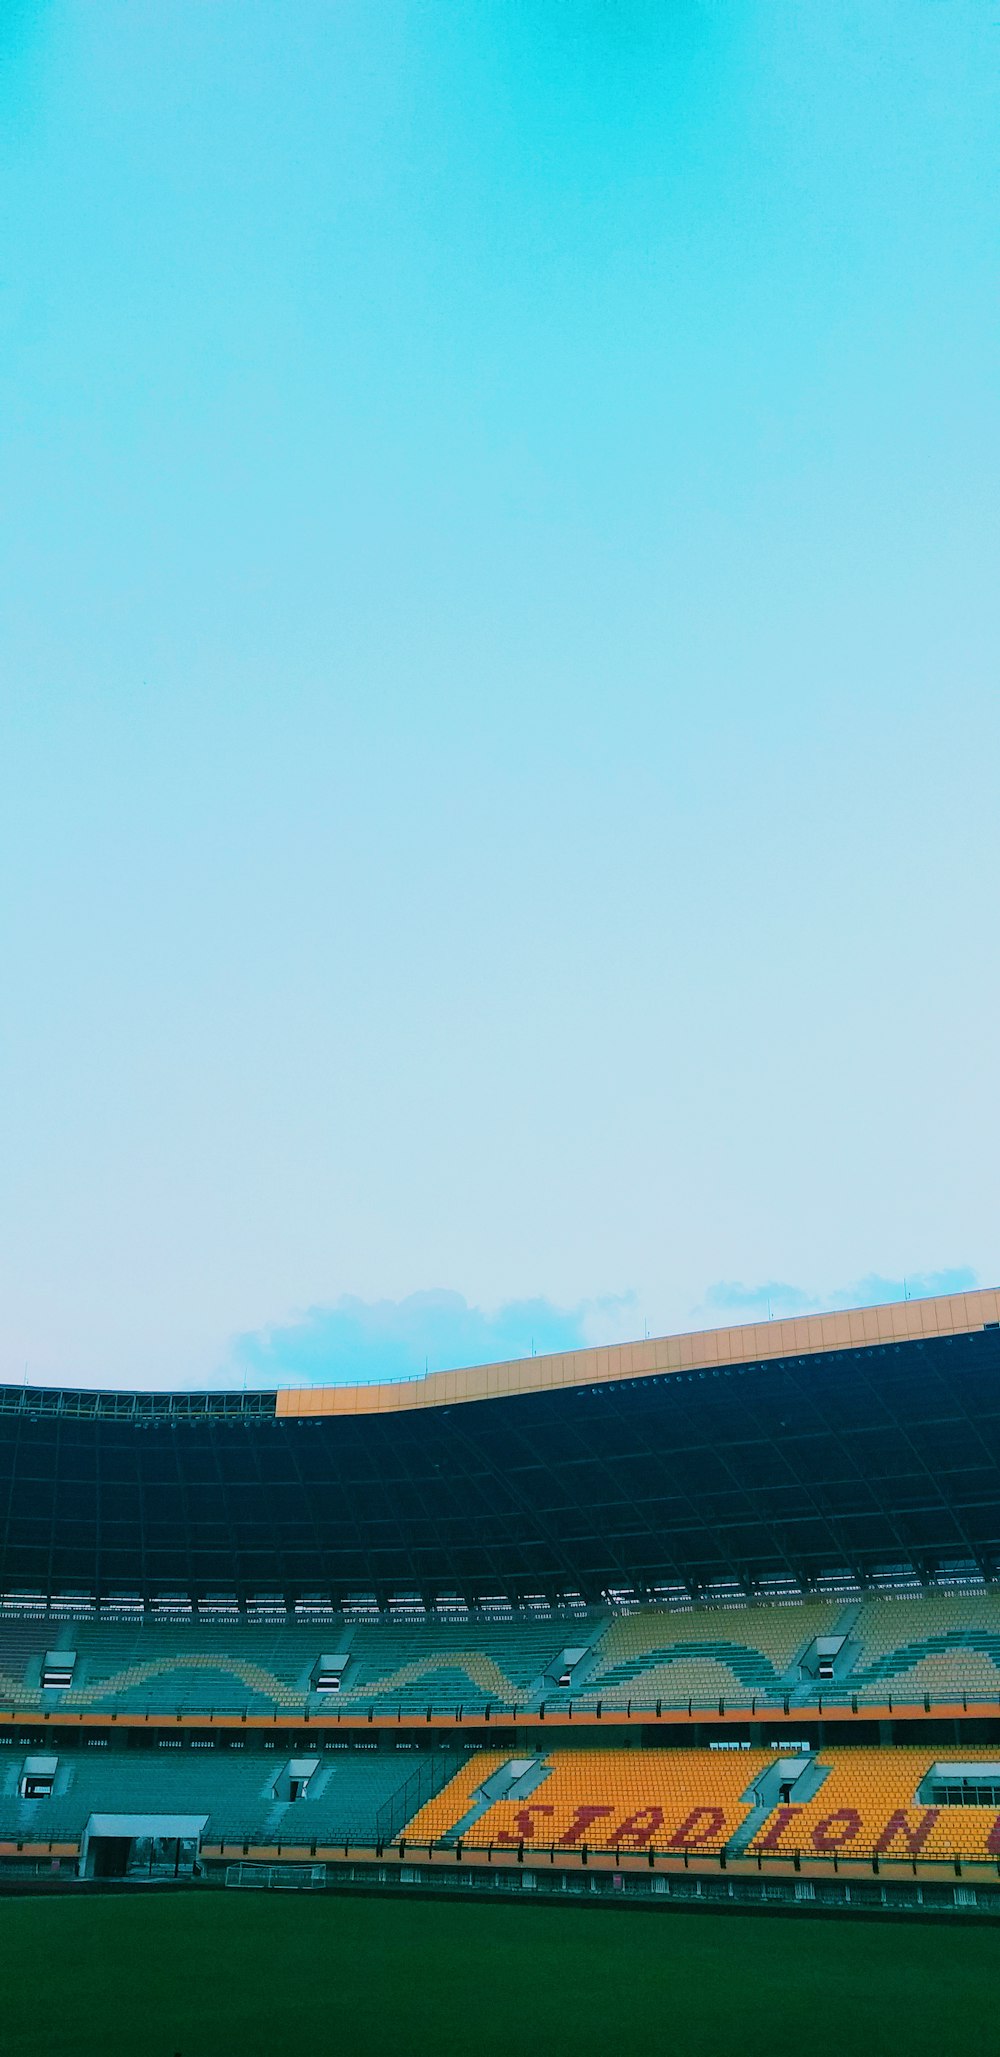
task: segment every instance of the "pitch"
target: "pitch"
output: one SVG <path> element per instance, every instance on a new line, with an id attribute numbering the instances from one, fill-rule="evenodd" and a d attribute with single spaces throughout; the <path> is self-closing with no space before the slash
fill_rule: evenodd
<path id="1" fill-rule="evenodd" d="M 841 2057 L 846 2046 L 876 2057 L 944 2057 L 952 2050 L 994 2048 L 1000 1932 L 989 1926 L 668 1912 L 336 1898 L 151 1893 L 124 1897 L 0 1901 L 0 1965 L 4 2057 L 270 2057 L 345 2049 L 355 2057 L 506 2057 L 520 2050 L 544 2050 L 582 2057 L 629 2049 L 710 2057 L 729 2047 L 745 2057 Z"/>

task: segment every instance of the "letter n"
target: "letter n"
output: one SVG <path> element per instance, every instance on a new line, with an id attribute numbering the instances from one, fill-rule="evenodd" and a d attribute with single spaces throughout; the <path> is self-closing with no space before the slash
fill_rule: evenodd
<path id="1" fill-rule="evenodd" d="M 880 1854 L 888 1852 L 893 1841 L 898 1835 L 902 1838 L 910 1854 L 915 1856 L 921 1851 L 942 1811 L 938 1807 L 925 1810 L 921 1821 L 914 1827 L 910 1826 L 906 1809 L 898 1809 L 891 1815 L 874 1847 L 876 1852 Z"/>

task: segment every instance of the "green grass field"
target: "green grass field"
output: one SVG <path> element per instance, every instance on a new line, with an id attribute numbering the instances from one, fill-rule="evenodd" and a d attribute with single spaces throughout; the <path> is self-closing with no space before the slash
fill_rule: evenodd
<path id="1" fill-rule="evenodd" d="M 1000 2053 L 1000 1931 L 993 1928 L 627 1910 L 194 1892 L 114 1898 L 0 1899 L 0 2047 L 4 2057 L 262 2057 L 342 2052 L 348 2057 L 517 2057 L 518 2052 L 613 2057 L 717 2057 L 729 2049 L 743 2057 L 844 2057 L 941 2057 L 944 2052 Z"/>

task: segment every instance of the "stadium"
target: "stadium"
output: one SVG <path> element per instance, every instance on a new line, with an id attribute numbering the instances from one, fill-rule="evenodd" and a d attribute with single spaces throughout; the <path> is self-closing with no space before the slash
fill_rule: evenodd
<path id="1" fill-rule="evenodd" d="M 0 15 L 5 253 L 0 341 L 7 571 L 0 621 L 0 2057 L 713 2057 L 962 2057 L 995 2050 L 1000 1919 L 1000 1017 L 997 612 L 991 505 L 996 481 L 997 21 L 975 4 L 775 6 L 774 0 L 106 0 L 102 6 L 15 0 Z"/>
<path id="2" fill-rule="evenodd" d="M 0 1393 L 4 1525 L 0 1689 L 0 1873 L 6 1883 L 83 1892 L 106 1884 L 326 1888 L 640 1902 L 1000 1913 L 1000 1293 L 985 1292 L 636 1343 L 368 1387 L 162 1394 L 5 1387 Z"/>

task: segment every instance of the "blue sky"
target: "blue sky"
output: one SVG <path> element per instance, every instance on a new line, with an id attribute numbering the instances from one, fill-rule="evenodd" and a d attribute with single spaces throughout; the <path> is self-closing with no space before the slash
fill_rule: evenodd
<path id="1" fill-rule="evenodd" d="M 82 1382 L 347 1375 L 658 1330 L 858 1295 L 873 1281 L 998 1278 L 998 1103 L 997 303 L 999 32 L 981 4 L 512 3 L 19 4 L 0 22 L 0 521 L 0 1374 Z"/>

